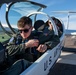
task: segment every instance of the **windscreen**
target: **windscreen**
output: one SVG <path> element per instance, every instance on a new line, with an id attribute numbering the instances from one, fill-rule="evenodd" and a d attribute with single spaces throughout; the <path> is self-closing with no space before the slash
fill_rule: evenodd
<path id="1" fill-rule="evenodd" d="M 12 27 L 16 27 L 17 29 L 17 21 L 23 16 L 27 16 L 29 13 L 38 11 L 41 7 L 30 3 L 28 2 L 16 2 L 18 3 L 14 3 L 9 9 L 8 14 L 8 20 L 10 24 Z M 33 18 L 32 17 L 32 19 L 33 19 Z"/>

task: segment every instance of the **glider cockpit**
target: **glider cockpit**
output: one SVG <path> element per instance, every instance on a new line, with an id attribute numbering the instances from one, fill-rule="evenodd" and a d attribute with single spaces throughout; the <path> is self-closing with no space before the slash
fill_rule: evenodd
<path id="1" fill-rule="evenodd" d="M 54 33 L 54 34 L 59 35 L 58 32 L 58 30 L 56 24 L 53 20 L 52 17 L 51 17 L 47 14 L 42 11 L 45 7 L 46 9 L 46 6 L 42 4 L 30 1 L 25 0 L 21 1 L 19 0 L 15 0 L 17 1 L 14 1 L 10 2 L 12 1 L 7 1 L 3 4 L 2 4 L 0 12 L 0 17 L 1 15 L 0 21 L 0 25 L 1 29 L 5 32 L 3 33 L 2 31 L 2 34 L 6 37 L 4 33 L 6 33 L 8 37 L 3 41 L 2 42 L 6 41 L 6 43 L 8 42 L 10 38 L 18 33 L 17 25 L 17 21 L 23 16 L 27 16 L 31 18 L 33 22 L 32 26 L 33 25 L 34 25 L 37 20 L 44 20 L 42 21 L 47 22 L 49 20 L 51 23 L 53 27 Z M 60 42 L 51 50 L 46 51 L 42 56 L 39 57 L 41 58 L 39 58 L 28 68 L 23 72 L 22 71 L 21 75 L 47 75 L 50 69 L 50 67 L 51 69 L 54 63 L 55 63 L 59 56 L 61 52 L 61 49 L 63 45 L 64 37 L 64 27 L 63 23 L 61 23 L 63 28 L 63 32 L 60 38 Z"/>

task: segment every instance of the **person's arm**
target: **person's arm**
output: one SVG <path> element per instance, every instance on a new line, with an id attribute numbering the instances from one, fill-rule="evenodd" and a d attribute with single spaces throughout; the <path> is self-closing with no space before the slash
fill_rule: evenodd
<path id="1" fill-rule="evenodd" d="M 16 44 L 17 40 L 15 37 L 12 37 L 12 40 L 10 40 L 7 47 L 6 48 L 8 52 L 8 55 L 11 56 L 15 54 L 17 54 L 21 52 L 24 52 L 24 46 L 26 45 L 22 44 Z M 22 42 L 21 41 L 21 43 L 22 43 Z"/>
<path id="2" fill-rule="evenodd" d="M 53 35 L 52 39 L 51 37 L 50 40 L 47 42 L 44 43 L 46 44 L 48 49 L 52 49 L 53 48 L 57 45 L 58 45 L 58 44 L 60 41 L 59 37 L 57 35 Z"/>
<path id="3" fill-rule="evenodd" d="M 26 41 L 28 42 L 22 43 L 22 42 L 19 44 L 15 44 L 16 40 L 14 37 L 13 41 L 10 42 L 9 45 L 8 47 L 7 45 L 8 53 L 10 56 L 13 55 L 17 54 L 24 53 L 27 48 L 36 47 L 38 46 L 39 42 L 37 39 L 33 39 Z"/>
<path id="4" fill-rule="evenodd" d="M 58 45 L 58 44 L 60 41 L 59 37 L 56 35 L 52 35 L 52 37 L 50 37 L 48 41 L 47 40 L 44 44 L 40 44 L 38 48 L 36 49 L 40 52 L 44 52 L 48 50 L 48 49 L 52 49 L 53 48 L 57 45 Z M 47 37 L 46 36 L 46 38 L 47 38 Z"/>
<path id="5" fill-rule="evenodd" d="M 48 41 L 53 37 L 54 33 L 54 31 L 53 30 L 49 30 L 45 33 L 46 32 L 42 32 L 39 36 L 38 41 L 39 39 L 39 44 L 43 44 Z"/>

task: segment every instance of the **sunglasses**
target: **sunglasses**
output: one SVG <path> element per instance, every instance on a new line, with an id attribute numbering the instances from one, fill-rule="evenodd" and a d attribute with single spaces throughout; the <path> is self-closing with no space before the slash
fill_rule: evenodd
<path id="1" fill-rule="evenodd" d="M 23 30 L 25 33 L 29 32 L 30 27 L 29 29 L 19 30 L 17 31 L 20 33 L 22 33 Z"/>

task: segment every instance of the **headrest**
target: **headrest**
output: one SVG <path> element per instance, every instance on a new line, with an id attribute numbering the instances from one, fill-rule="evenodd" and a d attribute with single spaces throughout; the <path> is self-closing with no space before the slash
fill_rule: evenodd
<path id="1" fill-rule="evenodd" d="M 44 29 L 45 25 L 44 21 L 42 20 L 37 20 L 34 24 L 34 26 L 35 30 L 42 31 Z"/>

